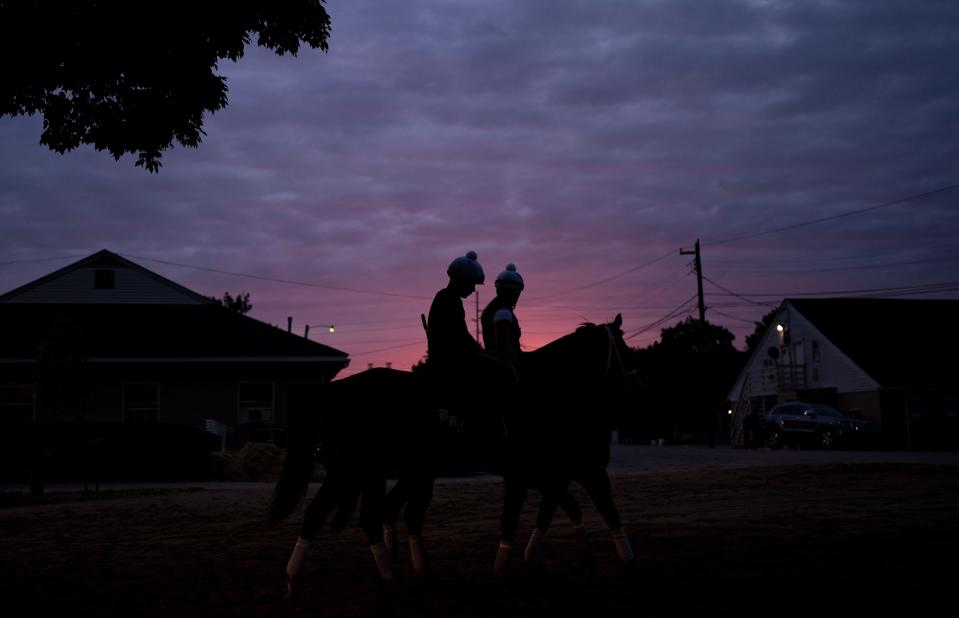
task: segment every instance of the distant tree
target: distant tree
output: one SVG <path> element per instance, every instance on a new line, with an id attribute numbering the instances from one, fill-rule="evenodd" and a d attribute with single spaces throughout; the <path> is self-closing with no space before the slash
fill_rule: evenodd
<path id="1" fill-rule="evenodd" d="M 162 152 L 177 143 L 196 148 L 201 140 L 204 114 L 227 106 L 226 79 L 214 73 L 221 59 L 238 60 L 255 34 L 257 44 L 280 54 L 297 54 L 301 43 L 326 50 L 331 22 L 321 0 L 255 1 L 251 0 L 187 2 L 175 0 L 148 6 L 124 0 L 76 0 L 54 4 L 38 0 L 0 1 L 0 55 L 4 60 L 4 73 L 0 87 L 0 116 L 43 114 L 42 144 L 61 154 L 88 143 L 99 151 L 108 150 L 116 160 L 126 154 L 137 154 L 136 165 L 157 173 Z"/>
<path id="2" fill-rule="evenodd" d="M 411 372 L 418 373 L 427 371 L 429 366 L 429 360 L 428 353 L 418 360 L 415 364 L 411 366 Z"/>
<path id="3" fill-rule="evenodd" d="M 652 344 L 680 352 L 713 352 L 734 351 L 733 341 L 736 336 L 723 326 L 712 324 L 708 322 L 702 323 L 697 319 L 689 317 L 674 326 L 665 328 L 661 330 L 660 342 Z"/>
<path id="4" fill-rule="evenodd" d="M 224 292 L 223 298 L 211 297 L 211 298 L 227 308 L 240 314 L 246 314 L 252 309 L 252 305 L 249 301 L 250 296 L 249 293 L 238 294 L 238 295 L 234 297 L 228 292 Z"/>
<path id="5" fill-rule="evenodd" d="M 747 354 L 751 354 L 760 343 L 765 333 L 773 322 L 778 311 L 778 306 L 763 316 L 760 321 L 755 322 L 755 327 L 753 333 L 747 336 L 745 340 L 747 349 L 746 350 Z"/>
<path id="6" fill-rule="evenodd" d="M 645 348 L 636 351 L 636 360 L 644 387 L 637 395 L 637 410 L 644 420 L 645 430 L 650 437 L 671 439 L 674 433 L 705 432 L 710 445 L 714 444 L 720 416 L 723 411 L 727 395 L 744 362 L 744 355 L 733 347 L 735 336 L 725 327 L 707 322 L 703 324 L 698 319 L 688 318 L 673 326 L 662 329 L 659 341 Z"/>

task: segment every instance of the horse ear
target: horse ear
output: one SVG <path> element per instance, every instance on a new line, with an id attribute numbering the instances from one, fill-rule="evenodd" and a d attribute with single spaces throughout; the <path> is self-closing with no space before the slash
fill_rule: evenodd
<path id="1" fill-rule="evenodd" d="M 621 328 L 622 322 L 622 317 L 620 313 L 618 313 L 612 323 L 612 326 L 617 329 Z"/>

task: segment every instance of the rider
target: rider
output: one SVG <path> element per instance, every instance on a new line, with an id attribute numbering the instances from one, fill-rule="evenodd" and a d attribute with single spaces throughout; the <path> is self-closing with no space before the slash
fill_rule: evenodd
<path id="1" fill-rule="evenodd" d="M 496 295 L 485 308 L 481 315 L 481 320 L 485 349 L 514 364 L 518 361 L 520 354 L 520 345 L 521 329 L 514 310 L 524 286 L 523 278 L 517 271 L 513 263 L 507 265 L 505 270 L 498 275 L 495 281 Z"/>
<path id="2" fill-rule="evenodd" d="M 463 392 L 464 388 L 474 391 L 491 383 L 509 391 L 517 381 L 515 369 L 494 356 L 484 351 L 478 342 L 469 334 L 462 300 L 474 292 L 476 285 L 485 283 L 485 275 L 475 252 L 471 251 L 465 255 L 454 259 L 448 268 L 449 284 L 437 292 L 430 307 L 427 328 L 429 362 L 443 382 L 457 387 L 457 392 Z"/>
<path id="3" fill-rule="evenodd" d="M 469 251 L 466 255 L 454 259 L 447 269 L 449 280 L 447 286 L 437 292 L 430 307 L 427 328 L 429 358 L 432 365 L 442 371 L 466 364 L 482 353 L 482 349 L 469 333 L 465 319 L 465 310 L 461 301 L 474 292 L 476 286 L 484 283 L 485 275 L 475 252 Z"/>
<path id="4" fill-rule="evenodd" d="M 500 390 L 510 393 L 516 386 L 516 373 L 512 367 L 488 353 L 469 334 L 462 300 L 474 292 L 476 286 L 484 283 L 485 275 L 475 252 L 469 251 L 466 255 L 455 258 L 447 269 L 449 280 L 447 286 L 438 291 L 430 307 L 427 328 L 429 366 L 434 374 L 437 386 L 441 387 L 445 406 L 451 403 L 459 409 L 466 408 L 467 413 L 485 408 L 494 413 L 503 403 L 489 400 L 485 386 L 489 384 L 499 385 Z M 426 510 L 432 496 L 433 475 L 417 469 L 418 474 L 401 477 L 387 496 L 384 523 L 384 540 L 391 553 L 396 539 L 395 521 L 400 509 L 406 504 L 406 522 L 414 570 L 421 575 L 427 571 L 422 535 L 422 530 Z M 477 426 L 484 420 L 477 418 Z"/>

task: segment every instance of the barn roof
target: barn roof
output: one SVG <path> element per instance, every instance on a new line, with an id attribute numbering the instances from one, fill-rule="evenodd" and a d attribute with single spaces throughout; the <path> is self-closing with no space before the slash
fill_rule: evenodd
<path id="1" fill-rule="evenodd" d="M 789 299 L 785 301 L 807 318 L 825 336 L 883 388 L 934 388 L 955 387 L 959 374 L 959 360 L 955 352 L 959 347 L 959 331 L 953 322 L 959 315 L 959 300 L 844 298 Z"/>

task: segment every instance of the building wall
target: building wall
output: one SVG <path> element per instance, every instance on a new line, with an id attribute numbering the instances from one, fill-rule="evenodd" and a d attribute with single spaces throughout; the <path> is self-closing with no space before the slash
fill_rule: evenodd
<path id="1" fill-rule="evenodd" d="M 857 410 L 861 411 L 864 417 L 881 425 L 881 403 L 879 390 L 872 391 L 851 393 L 841 393 L 838 397 L 838 404 L 840 409 L 848 411 L 853 410 Z"/>
<path id="2" fill-rule="evenodd" d="M 790 337 L 791 341 L 788 347 L 783 341 L 784 335 L 778 335 L 779 343 L 787 349 L 801 347 L 801 351 L 793 356 L 801 356 L 807 366 L 807 383 L 809 388 L 834 388 L 840 393 L 853 393 L 879 390 L 879 384 L 867 374 L 827 338 L 810 322 L 791 305 L 787 304 L 785 318 L 791 331 Z M 815 358 L 813 346 L 814 342 L 818 347 L 818 362 Z"/>
<path id="3" fill-rule="evenodd" d="M 169 422 L 205 430 L 207 420 L 217 421 L 227 429 L 228 445 L 239 446 L 250 440 L 268 439 L 271 434 L 288 426 L 288 390 L 295 385 L 318 385 L 329 381 L 336 373 L 337 365 L 318 363 L 250 363 L 192 364 L 111 363 L 90 366 L 81 392 L 66 406 L 60 405 L 57 409 L 38 407 L 37 420 L 72 420 L 81 417 L 91 421 L 124 422 L 124 385 L 156 384 L 158 397 L 157 422 Z M 239 423 L 240 383 L 271 383 L 273 392 L 273 421 Z"/>
<path id="4" fill-rule="evenodd" d="M 765 333 L 760 344 L 731 390 L 729 396 L 731 401 L 737 401 L 747 375 L 749 380 L 748 391 L 750 397 L 779 395 L 779 365 L 805 365 L 803 372 L 805 388 L 792 390 L 835 389 L 839 394 L 878 391 L 879 384 L 863 371 L 790 304 L 786 303 L 780 310 L 773 325 Z M 789 334 L 778 332 L 774 326 L 778 323 L 786 324 Z M 768 352 L 771 347 L 779 351 L 779 359 L 773 359 Z"/>

